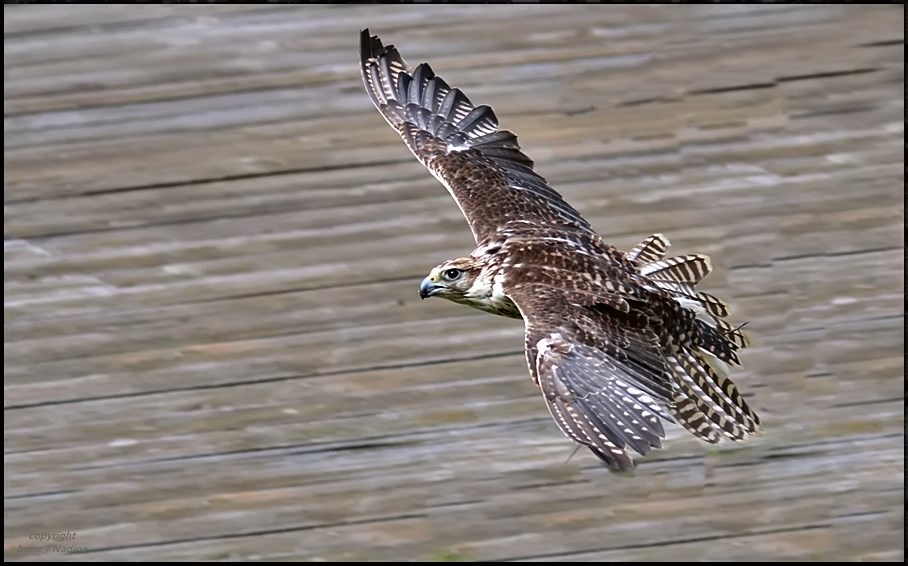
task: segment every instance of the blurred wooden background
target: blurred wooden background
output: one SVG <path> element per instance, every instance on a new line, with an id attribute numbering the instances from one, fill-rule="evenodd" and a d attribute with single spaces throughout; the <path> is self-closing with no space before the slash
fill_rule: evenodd
<path id="1" fill-rule="evenodd" d="M 904 558 L 903 204 L 904 82 L 903 6 L 770 5 L 766 6 L 435 6 L 25 5 L 4 7 L 4 534 L 6 559 L 568 560 L 832 560 Z M 415 64 L 423 60 L 478 103 L 490 103 L 548 179 L 612 242 L 627 248 L 654 231 L 666 233 L 678 253 L 706 252 L 717 268 L 704 287 L 732 301 L 735 321 L 749 320 L 754 343 L 736 380 L 765 420 L 765 438 L 742 447 L 707 448 L 674 428 L 666 448 L 641 461 L 634 479 L 608 474 L 585 449 L 565 464 L 573 445 L 557 430 L 524 367 L 521 324 L 437 300 L 419 302 L 417 284 L 433 265 L 473 249 L 469 229 L 445 191 L 413 158 L 372 107 L 358 75 L 358 31 L 368 26 Z M 48 545 L 33 535 L 63 532 L 76 538 Z"/>

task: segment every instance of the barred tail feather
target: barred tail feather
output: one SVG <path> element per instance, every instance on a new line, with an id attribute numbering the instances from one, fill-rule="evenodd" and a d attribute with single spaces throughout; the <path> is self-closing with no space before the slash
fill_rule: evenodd
<path id="1" fill-rule="evenodd" d="M 728 415 L 712 393 L 702 376 L 692 368 L 690 363 L 683 354 L 679 352 L 679 356 L 669 356 L 669 367 L 675 376 L 679 391 L 688 401 L 693 403 L 699 412 L 713 425 L 711 434 L 707 441 L 711 443 L 716 443 L 724 436 L 733 440 L 743 440 L 746 436 L 734 419 Z"/>
<path id="2" fill-rule="evenodd" d="M 700 347 L 700 352 L 695 352 L 694 356 L 702 363 L 701 367 L 724 394 L 726 399 L 734 406 L 734 410 L 741 418 L 739 422 L 749 434 L 761 435 L 761 423 L 759 417 L 749 406 L 741 395 L 734 383 L 730 378 L 730 372 L 728 367 L 723 361 Z"/>
<path id="3" fill-rule="evenodd" d="M 711 273 L 712 266 L 708 256 L 696 254 L 665 258 L 668 241 L 659 235 L 654 235 L 642 242 L 627 254 L 627 258 L 636 264 L 641 274 L 654 286 L 668 294 L 682 309 L 676 313 L 688 312 L 673 324 L 678 324 L 677 330 L 671 331 L 665 338 L 665 357 L 675 390 L 673 406 L 668 408 L 676 421 L 697 437 L 711 443 L 719 442 L 723 438 L 740 441 L 751 435 L 760 435 L 760 420 L 744 400 L 729 377 L 728 364 L 740 364 L 736 351 L 749 345 L 749 340 L 741 330 L 724 320 L 730 310 L 727 304 L 710 294 L 696 290 L 696 285 Z"/>
<path id="4" fill-rule="evenodd" d="M 659 260 L 642 266 L 640 272 L 650 278 L 656 280 L 664 280 L 695 285 L 711 273 L 712 269 L 710 260 L 706 255 L 695 254 Z"/>
<path id="5" fill-rule="evenodd" d="M 644 265 L 650 263 L 655 262 L 664 258 L 671 245 L 668 239 L 664 235 L 656 233 L 645 239 L 627 253 L 627 259 L 638 265 Z"/>

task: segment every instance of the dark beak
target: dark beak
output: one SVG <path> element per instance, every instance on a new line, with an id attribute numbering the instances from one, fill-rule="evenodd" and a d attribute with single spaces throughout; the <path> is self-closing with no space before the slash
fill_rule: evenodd
<path id="1" fill-rule="evenodd" d="M 431 296 L 438 291 L 442 287 L 434 284 L 428 277 L 422 281 L 419 290 L 419 295 L 421 299 L 425 299 Z"/>

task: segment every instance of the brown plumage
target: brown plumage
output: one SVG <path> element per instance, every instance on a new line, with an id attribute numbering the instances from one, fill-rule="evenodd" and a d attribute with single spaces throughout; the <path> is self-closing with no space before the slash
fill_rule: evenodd
<path id="1" fill-rule="evenodd" d="M 374 104 L 422 164 L 447 188 L 466 218 L 478 246 L 470 255 L 445 262 L 433 269 L 420 286 L 420 297 L 437 296 L 491 313 L 525 320 L 525 351 L 529 370 L 553 417 L 565 435 L 590 448 L 610 469 L 629 470 L 635 466 L 628 449 L 644 455 L 665 437 L 662 420 L 677 422 L 697 437 L 714 444 L 724 438 L 738 441 L 760 432 L 760 423 L 729 377 L 729 364 L 739 364 L 736 351 L 748 345 L 746 335 L 723 319 L 730 313 L 726 303 L 694 288 L 713 269 L 706 255 L 689 255 L 666 258 L 670 243 L 661 233 L 651 236 L 626 253 L 604 242 L 586 220 L 536 173 L 513 133 L 500 129 L 495 113 L 487 106 L 475 106 L 460 90 L 451 87 L 424 62 L 410 71 L 398 51 L 364 30 L 361 35 L 361 61 L 364 84 Z"/>

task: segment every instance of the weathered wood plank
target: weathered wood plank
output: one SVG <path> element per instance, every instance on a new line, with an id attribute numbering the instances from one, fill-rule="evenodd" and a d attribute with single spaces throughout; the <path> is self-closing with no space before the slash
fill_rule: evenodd
<path id="1" fill-rule="evenodd" d="M 904 558 L 904 10 L 891 6 L 375 6 L 143 6 L 4 6 L 4 429 L 4 556 L 6 560 L 273 560 L 896 560 Z M 412 64 L 424 60 L 478 103 L 492 104 L 546 177 L 612 242 L 626 248 L 657 230 L 673 240 L 673 251 L 709 253 L 716 268 L 706 286 L 732 302 L 735 320 L 748 320 L 754 340 L 736 380 L 766 423 L 766 436 L 744 446 L 704 447 L 674 427 L 664 449 L 647 457 L 633 479 L 608 474 L 584 451 L 573 457 L 525 371 L 520 323 L 416 298 L 417 283 L 433 264 L 470 251 L 473 242 L 457 208 L 374 112 L 357 76 L 357 32 L 366 25 L 399 46 Z M 73 532 L 86 553 L 61 553 L 30 534 Z"/>

